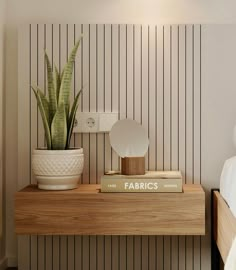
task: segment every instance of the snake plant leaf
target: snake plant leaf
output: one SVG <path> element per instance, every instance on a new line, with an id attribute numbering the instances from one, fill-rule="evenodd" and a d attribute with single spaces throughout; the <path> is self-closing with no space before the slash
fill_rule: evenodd
<path id="1" fill-rule="evenodd" d="M 61 82 L 61 77 L 58 69 L 56 65 L 54 65 L 54 77 L 55 85 L 56 93 L 57 103 L 58 101 L 60 88 Z"/>
<path id="2" fill-rule="evenodd" d="M 47 120 L 49 126 L 51 125 L 49 115 L 49 104 L 48 100 L 46 96 L 41 89 L 37 86 L 35 87 L 31 86 L 31 88 L 35 91 L 33 92 L 37 92 L 38 96 L 39 94 L 43 105 L 44 110 Z"/>
<path id="3" fill-rule="evenodd" d="M 50 130 L 47 118 L 48 118 L 47 114 L 48 114 L 46 106 L 43 105 L 46 104 L 47 99 L 44 99 L 43 95 L 41 95 L 39 90 L 36 91 L 33 87 L 33 89 L 34 93 L 37 100 L 37 102 L 41 115 L 45 132 L 45 134 L 47 145 L 47 149 L 50 150 L 52 146 L 51 141 L 51 137 Z"/>
<path id="4" fill-rule="evenodd" d="M 69 148 L 71 138 L 74 125 L 76 114 L 78 108 L 78 104 L 79 98 L 81 94 L 82 90 L 80 90 L 77 94 L 74 100 L 71 110 L 68 122 L 68 129 L 67 144 L 67 148 Z"/>
<path id="5" fill-rule="evenodd" d="M 64 70 L 66 69 L 63 69 L 60 76 L 60 77 L 61 82 L 64 74 Z"/>
<path id="6" fill-rule="evenodd" d="M 77 104 L 77 106 L 75 108 L 75 112 L 72 117 L 68 132 L 67 139 L 67 143 L 66 148 L 68 149 L 70 146 L 70 144 L 72 133 L 74 126 L 76 116 L 76 112 L 78 108 L 79 104 Z"/>
<path id="7" fill-rule="evenodd" d="M 47 73 L 48 87 L 49 105 L 50 118 L 53 119 L 54 116 L 56 112 L 57 108 L 57 100 L 56 91 L 54 86 L 53 75 L 52 67 L 48 56 L 45 50 L 45 57 L 47 69 Z"/>
<path id="8" fill-rule="evenodd" d="M 63 103 L 65 104 L 65 108 L 67 116 L 67 118 L 69 117 L 69 113 L 70 95 L 70 90 L 72 78 L 72 73 L 73 73 L 75 57 L 80 44 L 81 39 L 79 39 L 76 43 L 71 53 L 68 61 L 63 71 L 63 73 L 60 90 L 58 102 L 58 105 L 61 105 Z"/>
<path id="9" fill-rule="evenodd" d="M 52 149 L 55 150 L 63 150 L 66 148 L 67 136 L 67 122 L 66 117 L 65 106 L 63 103 L 59 106 L 58 106 L 57 110 L 54 116 L 51 126 L 52 145 Z"/>

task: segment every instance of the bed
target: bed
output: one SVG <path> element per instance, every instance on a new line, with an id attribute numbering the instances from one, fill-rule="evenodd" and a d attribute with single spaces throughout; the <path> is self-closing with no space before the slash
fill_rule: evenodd
<path id="1" fill-rule="evenodd" d="M 216 270 L 220 269 L 220 256 L 225 264 L 230 249 L 234 238 L 236 235 L 236 219 L 230 209 L 228 205 L 218 190 L 214 189 L 212 192 L 212 255 L 212 270 Z"/>

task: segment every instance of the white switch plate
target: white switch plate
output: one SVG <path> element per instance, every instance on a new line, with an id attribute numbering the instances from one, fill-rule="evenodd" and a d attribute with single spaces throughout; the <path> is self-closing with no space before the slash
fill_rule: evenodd
<path id="1" fill-rule="evenodd" d="M 78 112 L 76 115 L 76 119 L 75 126 L 73 132 L 76 133 L 102 133 L 109 132 L 114 124 L 118 121 L 118 113 L 104 113 L 84 112 Z"/>

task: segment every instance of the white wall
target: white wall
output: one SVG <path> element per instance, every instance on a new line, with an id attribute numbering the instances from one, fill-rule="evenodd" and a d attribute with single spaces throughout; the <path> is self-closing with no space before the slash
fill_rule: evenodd
<path id="1" fill-rule="evenodd" d="M 0 0 L 0 201 L 0 254 L 0 268 L 1 270 L 1 265 L 4 260 L 5 254 L 5 213 L 4 209 L 5 205 L 3 193 L 4 186 L 3 175 L 4 158 L 3 149 L 3 103 L 4 81 L 4 38 L 5 16 L 5 0 Z"/>
<path id="2" fill-rule="evenodd" d="M 38 1 L 26 0 L 8 0 L 8 18 L 11 23 L 32 22 L 43 22 L 76 23 L 82 22 L 87 23 L 155 23 L 159 22 L 164 23 L 229 23 L 236 22 L 236 2 L 233 0 L 224 1 L 220 0 L 139 0 L 71 0 L 64 1 L 60 0 L 42 0 Z"/>
<path id="3" fill-rule="evenodd" d="M 13 216 L 13 195 L 17 188 L 16 178 L 17 166 L 17 98 L 17 80 L 17 26 L 22 23 L 32 23 L 36 22 L 47 23 L 47 22 L 72 23 L 151 23 L 236 23 L 236 1 L 208 0 L 120 0 L 83 0 L 85 1 L 73 0 L 62 1 L 56 0 L 43 0 L 39 1 L 27 0 L 7 0 L 7 31 L 6 50 L 7 54 L 6 73 L 6 147 L 7 151 L 6 156 L 6 179 L 7 184 L 6 189 L 7 195 L 7 256 L 13 259 L 16 255 L 16 239 L 13 233 L 14 229 Z M 21 124 L 23 129 L 24 123 Z"/>

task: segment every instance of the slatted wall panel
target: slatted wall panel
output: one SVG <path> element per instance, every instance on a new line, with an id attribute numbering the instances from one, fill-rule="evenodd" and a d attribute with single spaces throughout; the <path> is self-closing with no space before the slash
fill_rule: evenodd
<path id="1" fill-rule="evenodd" d="M 30 85 L 37 84 L 46 91 L 46 74 L 43 54 L 45 47 L 53 63 L 62 68 L 68 57 L 68 53 L 77 39 L 83 34 L 82 42 L 75 65 L 75 71 L 72 86 L 73 91 L 72 99 L 81 87 L 85 86 L 80 103 L 80 111 L 103 112 L 119 112 L 119 119 L 129 118 L 136 120 L 148 130 L 150 145 L 146 158 L 146 168 L 150 170 L 182 170 L 185 183 L 201 183 L 201 25 L 160 25 L 156 26 L 136 25 L 41 25 L 22 26 L 19 33 L 19 124 L 19 188 L 35 181 L 31 172 L 31 150 L 45 144 L 41 120 Z M 207 243 L 202 246 L 200 237 L 156 236 L 59 236 L 21 236 L 18 241 L 19 263 L 19 270 L 126 270 L 167 269 L 190 270 L 210 269 L 203 251 L 206 247 Z M 98 183 L 105 170 L 119 168 L 119 158 L 111 148 L 107 134 L 73 134 L 71 145 L 84 147 L 85 165 L 81 183 Z"/>

